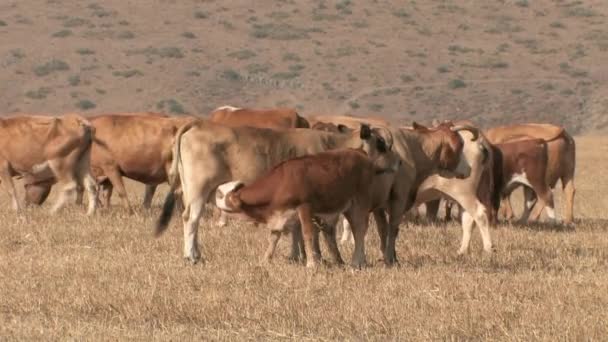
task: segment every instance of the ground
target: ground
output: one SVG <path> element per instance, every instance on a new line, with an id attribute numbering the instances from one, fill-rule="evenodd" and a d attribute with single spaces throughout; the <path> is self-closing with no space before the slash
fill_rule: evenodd
<path id="1" fill-rule="evenodd" d="M 472 119 L 482 127 L 513 122 L 536 121 L 564 125 L 574 134 L 608 130 L 608 68 L 604 60 L 608 50 L 608 3 L 604 0 L 521 0 L 327 1 L 261 0 L 252 5 L 251 1 L 177 0 L 139 1 L 45 0 L 33 1 L 3 0 L 0 5 L 0 113 L 28 112 L 61 113 L 72 111 L 99 113 L 149 110 L 206 115 L 213 108 L 223 105 L 258 107 L 293 106 L 306 115 L 315 113 L 380 115 L 408 125 L 414 120 L 429 122 L 433 118 Z"/>
<path id="2" fill-rule="evenodd" d="M 51 204 L 28 209 L 22 220 L 11 210 L 6 192 L 0 198 L 0 303 L 0 337 L 17 340 L 74 339 L 238 340 L 253 339 L 276 340 L 383 340 L 399 338 L 405 340 L 451 339 L 518 340 L 602 340 L 608 336 L 608 245 L 608 201 L 603 194 L 608 190 L 608 182 L 603 176 L 607 167 L 608 137 L 576 137 L 578 162 L 575 229 L 542 223 L 523 227 L 503 224 L 491 231 L 497 250 L 493 256 L 482 255 L 480 236 L 475 230 L 470 255 L 460 257 L 456 255 L 461 233 L 457 225 L 403 224 L 397 247 L 401 265 L 388 269 L 376 261 L 380 256 L 375 230 L 371 228 L 367 241 L 369 267 L 359 271 L 327 265 L 314 272 L 286 260 L 289 239 L 282 239 L 277 257 L 269 266 L 260 262 L 266 243 L 267 233 L 264 228 L 234 221 L 224 228 L 212 227 L 207 216 L 200 229 L 205 264 L 190 265 L 181 258 L 182 237 L 180 222 L 176 215 L 168 232 L 156 240 L 152 235 L 152 225 L 159 212 L 163 195 L 157 195 L 152 212 L 139 209 L 138 216 L 129 217 L 116 198 L 113 207 L 90 218 L 84 216 L 84 208 L 72 207 L 53 217 L 47 212 Z M 130 182 L 130 195 L 140 202 L 144 187 Z M 346 245 L 341 251 L 348 260 L 353 249 Z"/>

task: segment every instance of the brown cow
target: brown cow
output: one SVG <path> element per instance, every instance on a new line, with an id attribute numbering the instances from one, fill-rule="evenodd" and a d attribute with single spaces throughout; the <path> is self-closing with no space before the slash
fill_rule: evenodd
<path id="1" fill-rule="evenodd" d="M 338 126 L 342 125 L 353 129 L 357 129 L 360 124 L 366 124 L 377 127 L 390 127 L 391 123 L 382 118 L 376 117 L 362 117 L 347 115 L 313 115 L 308 117 L 309 123 L 310 121 L 312 126 L 319 122 L 324 123 L 330 123 Z"/>
<path id="2" fill-rule="evenodd" d="M 546 207 L 547 214 L 551 220 L 555 220 L 553 197 L 550 186 L 547 182 L 546 176 L 548 165 L 548 147 L 546 142 L 542 139 L 532 139 L 504 143 L 494 145 L 501 151 L 503 168 L 502 175 L 502 187 L 501 194 L 505 199 L 517 186 L 524 185 L 527 189 L 526 193 L 525 210 L 521 220 L 524 224 L 529 218 L 537 197 L 541 207 Z"/>
<path id="3" fill-rule="evenodd" d="M 485 133 L 489 141 L 494 144 L 512 141 L 531 139 L 543 139 L 547 144 L 548 152 L 547 183 L 552 189 L 555 188 L 557 181 L 561 180 L 565 200 L 564 203 L 564 222 L 569 223 L 573 223 L 573 211 L 575 191 L 574 180 L 575 168 L 576 164 L 575 141 L 566 131 L 563 127 L 547 124 L 537 124 L 529 123 L 497 127 L 487 130 Z M 541 214 L 543 207 L 537 204 L 531 217 L 537 217 Z M 507 217 L 513 216 L 509 201 L 506 201 Z"/>
<path id="4" fill-rule="evenodd" d="M 261 109 L 239 108 L 228 106 L 223 106 L 216 109 L 210 114 L 209 121 L 235 127 L 236 126 L 248 126 L 262 128 L 280 129 L 291 128 L 310 128 L 309 122 L 303 117 L 299 115 L 295 109 L 284 108 L 268 109 Z"/>
<path id="5" fill-rule="evenodd" d="M 396 172 L 400 161 L 396 155 L 383 153 L 374 160 L 370 159 L 363 150 L 346 149 L 325 152 L 293 159 L 281 163 L 248 186 L 237 180 L 223 185 L 220 192 L 227 195 L 216 200 L 217 207 L 229 212 L 240 212 L 257 221 L 268 224 L 271 231 L 270 244 L 264 256 L 265 260 L 271 259 L 286 222 L 297 213 L 301 223 L 306 254 L 316 256 L 312 247 L 314 231 L 313 222 L 313 215 L 329 215 L 343 213 L 354 228 L 355 246 L 352 261 L 353 267 L 362 267 L 365 263 L 364 239 L 367 229 L 369 213 L 373 207 L 371 202 L 374 176 L 385 172 Z M 315 257 L 308 257 L 306 267 L 313 267 L 317 265 Z M 389 154 L 393 158 L 383 158 Z"/>
<path id="6" fill-rule="evenodd" d="M 126 113 L 124 114 L 106 114 L 89 117 L 90 122 L 95 128 L 96 132 L 91 154 L 91 168 L 94 175 L 106 187 L 105 204 L 109 206 L 112 191 L 114 186 L 130 213 L 132 210 L 123 181 L 123 176 L 137 181 L 146 184 L 146 193 L 143 206 L 149 209 L 156 186 L 167 181 L 167 171 L 171 164 L 172 154 L 173 138 L 179 127 L 196 119 L 188 116 L 175 117 L 154 113 Z M 26 184 L 27 196 L 31 202 L 40 202 L 40 189 L 45 189 L 42 193 L 50 189 L 49 184 L 46 189 L 40 184 L 33 184 Z"/>
<path id="7" fill-rule="evenodd" d="M 80 186 L 86 188 L 89 200 L 87 214 L 91 214 L 95 211 L 97 203 L 96 185 L 89 168 L 91 143 L 96 131 L 87 120 L 77 114 L 69 114 L 62 117 L 52 117 L 21 115 L 0 119 L 0 179 L 5 185 L 12 199 L 14 209 L 19 210 L 21 206 L 18 201 L 12 177 L 17 176 L 24 176 L 34 182 L 39 179 L 54 179 L 59 185 L 62 193 L 51 211 L 55 212 L 63 207 L 68 197 Z"/>

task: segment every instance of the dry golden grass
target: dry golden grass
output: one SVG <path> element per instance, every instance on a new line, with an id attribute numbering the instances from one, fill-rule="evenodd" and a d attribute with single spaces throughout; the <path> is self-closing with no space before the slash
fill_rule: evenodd
<path id="1" fill-rule="evenodd" d="M 266 231 L 247 224 L 233 224 L 224 229 L 212 228 L 206 221 L 200 230 L 206 264 L 189 265 L 181 259 L 182 233 L 175 218 L 171 229 L 159 239 L 152 238 L 151 225 L 158 212 L 158 207 L 151 213 L 140 212 L 140 217 L 129 217 L 120 206 L 87 219 L 81 208 L 71 208 L 53 218 L 39 208 L 27 209 L 26 220 L 20 220 L 9 208 L 6 193 L 1 196 L 0 218 L 0 340 L 63 340 L 67 339 L 108 340 L 186 340 L 191 338 L 209 340 L 395 340 L 463 339 L 506 340 L 603 340 L 608 337 L 608 223 L 607 179 L 602 177 L 607 167 L 608 138 L 578 138 L 579 167 L 577 176 L 576 230 L 539 224 L 529 227 L 500 226 L 492 232 L 498 251 L 492 256 L 483 256 L 477 231 L 473 242 L 471 255 L 459 258 L 455 254 L 461 234 L 457 226 L 438 227 L 417 225 L 404 226 L 398 244 L 401 265 L 388 270 L 375 261 L 378 257 L 376 233 L 370 229 L 368 255 L 371 266 L 361 271 L 328 266 L 313 272 L 284 260 L 288 246 L 287 239 L 282 240 L 279 255 L 270 266 L 258 262 L 266 243 Z M 133 201 L 140 201 L 142 187 L 133 185 L 131 194 Z M 349 246 L 342 251 L 348 257 L 351 251 Z"/>

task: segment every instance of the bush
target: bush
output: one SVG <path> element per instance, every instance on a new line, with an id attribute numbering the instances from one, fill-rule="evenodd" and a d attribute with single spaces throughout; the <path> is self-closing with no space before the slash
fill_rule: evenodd
<path id="1" fill-rule="evenodd" d="M 190 32 L 183 32 L 181 35 L 181 36 L 189 39 L 193 39 L 197 37 L 196 36 L 194 33 Z"/>
<path id="2" fill-rule="evenodd" d="M 77 53 L 83 55 L 91 55 L 96 53 L 92 50 L 87 48 L 81 48 L 76 50 Z"/>
<path id="3" fill-rule="evenodd" d="M 144 74 L 140 71 L 135 69 L 130 69 L 132 70 L 120 71 L 114 71 L 113 74 L 114 76 L 119 77 L 129 78 L 135 76 L 141 76 Z"/>
<path id="4" fill-rule="evenodd" d="M 246 50 L 248 49 L 244 50 L 241 50 L 230 53 L 226 56 L 233 58 L 235 58 L 239 60 L 243 60 L 251 58 L 256 56 L 256 53 L 250 50 Z"/>
<path id="5" fill-rule="evenodd" d="M 288 24 L 280 24 L 276 25 L 271 23 L 269 24 L 254 24 L 251 34 L 252 37 L 261 39 L 284 40 L 292 40 L 305 39 L 309 38 L 308 30 L 303 29 L 294 27 Z"/>
<path id="6" fill-rule="evenodd" d="M 38 66 L 33 69 L 35 75 L 40 77 L 42 76 L 46 76 L 54 72 L 61 71 L 70 70 L 69 66 L 65 61 L 54 59 L 44 64 Z"/>
<path id="7" fill-rule="evenodd" d="M 201 11 L 197 11 L 194 13 L 194 17 L 197 19 L 207 19 L 209 15 L 205 12 Z"/>
<path id="8" fill-rule="evenodd" d="M 78 108 L 82 110 L 87 110 L 92 109 L 96 107 L 96 104 L 89 100 L 85 99 L 79 101 L 74 105 Z"/>
<path id="9" fill-rule="evenodd" d="M 71 86 L 75 86 L 79 85 L 81 80 L 80 79 L 79 75 L 72 75 L 68 77 L 68 82 Z"/>
<path id="10" fill-rule="evenodd" d="M 47 87 L 42 87 L 36 90 L 31 90 L 25 93 L 25 96 L 32 99 L 42 99 L 46 98 L 47 95 L 51 93 L 51 89 Z"/>
<path id="11" fill-rule="evenodd" d="M 176 100 L 174 99 L 166 99 L 168 100 L 163 100 L 157 103 L 157 106 L 156 106 L 158 110 L 167 111 L 171 113 L 178 114 L 186 114 L 186 112 L 182 105 Z"/>
<path id="12" fill-rule="evenodd" d="M 451 80 L 448 84 L 449 88 L 454 89 L 462 88 L 466 87 L 466 83 L 462 80 L 458 79 L 453 79 L 455 80 Z"/>
<path id="13" fill-rule="evenodd" d="M 61 38 L 63 38 L 72 35 L 72 31 L 67 29 L 65 30 L 61 30 L 56 32 L 52 34 L 52 37 Z"/>
<path id="14" fill-rule="evenodd" d="M 230 81 L 236 81 L 242 78 L 240 74 L 236 71 L 232 69 L 226 69 L 228 70 L 224 70 L 221 75 L 221 77 Z"/>

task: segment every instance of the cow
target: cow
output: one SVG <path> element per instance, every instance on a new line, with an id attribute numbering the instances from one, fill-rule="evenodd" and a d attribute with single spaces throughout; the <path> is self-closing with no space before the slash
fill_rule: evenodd
<path id="1" fill-rule="evenodd" d="M 348 134 L 338 134 L 307 129 L 277 130 L 249 127 L 230 127 L 210 122 L 197 121 L 181 127 L 176 136 L 174 146 L 174 157 L 169 176 L 180 180 L 183 201 L 185 208 L 182 216 L 184 224 L 184 257 L 196 263 L 200 258 L 197 235 L 199 222 L 204 206 L 213 199 L 213 195 L 219 185 L 235 180 L 239 180 L 245 183 L 251 182 L 275 165 L 287 159 L 339 148 L 363 148 L 373 159 L 378 153 L 379 147 L 392 145 L 392 138 L 381 130 L 362 125 L 359 129 Z M 167 227 L 174 209 L 175 195 L 171 190 L 167 196 L 155 228 L 156 236 L 160 235 Z M 171 182 L 173 190 L 178 182 Z"/>
<path id="2" fill-rule="evenodd" d="M 339 127 L 343 126 L 354 129 L 358 128 L 360 124 L 364 123 L 376 127 L 389 127 L 391 126 L 390 122 L 382 118 L 376 117 L 362 117 L 347 115 L 312 115 L 307 117 L 312 126 L 318 123 L 323 124 L 333 124 Z"/>
<path id="3" fill-rule="evenodd" d="M 525 186 L 525 201 L 524 212 L 521 219 L 522 224 L 527 222 L 530 216 L 533 207 L 538 199 L 540 206 L 546 208 L 548 217 L 552 220 L 555 220 L 555 215 L 553 197 L 551 189 L 547 181 L 546 175 L 548 167 L 548 144 L 542 139 L 531 139 L 508 142 L 494 145 L 501 151 L 503 168 L 502 175 L 502 188 L 499 195 L 505 200 L 515 188 L 521 185 Z"/>
<path id="4" fill-rule="evenodd" d="M 385 172 L 396 172 L 400 162 L 396 155 L 388 153 L 386 149 L 374 159 L 369 158 L 362 149 L 344 149 L 325 152 L 292 159 L 281 163 L 249 185 L 236 180 L 220 187 L 225 196 L 215 199 L 219 208 L 229 212 L 240 212 L 257 221 L 268 224 L 271 234 L 268 248 L 263 259 L 268 260 L 273 254 L 286 222 L 296 213 L 301 223 L 306 254 L 313 257 L 307 258 L 307 267 L 315 267 L 317 254 L 313 252 L 313 237 L 314 233 L 313 220 L 314 215 L 334 215 L 343 213 L 355 229 L 355 250 L 352 257 L 352 265 L 359 268 L 365 264 L 365 237 L 367 229 L 369 212 L 373 209 L 372 198 L 374 177 Z"/>
<path id="5" fill-rule="evenodd" d="M 428 128 L 415 122 L 410 128 L 391 128 L 385 127 L 393 137 L 393 151 L 399 155 L 402 161 L 402 165 L 396 173 L 390 192 L 390 200 L 384 207 L 380 207 L 374 210 L 374 217 L 376 221 L 380 238 L 380 245 L 385 263 L 389 265 L 393 264 L 396 260 L 394 245 L 403 215 L 414 205 L 418 188 L 426 178 L 434 174 L 452 171 L 458 168 L 460 164 L 465 163 L 463 152 L 463 137 L 459 134 L 469 130 L 468 139 L 475 141 L 479 134 L 478 129 L 470 125 L 464 125 L 442 124 L 436 127 Z M 488 231 L 488 224 L 480 217 L 479 225 L 483 232 L 484 246 L 489 252 L 491 249 L 491 242 Z M 386 212 L 388 212 L 389 221 L 386 225 Z M 329 117 L 328 121 L 336 124 L 337 120 L 333 121 Z M 344 231 L 348 232 L 348 225 L 345 224 Z"/>
<path id="6" fill-rule="evenodd" d="M 78 186 L 84 187 L 88 194 L 88 205 L 87 214 L 91 216 L 95 212 L 97 204 L 97 192 L 96 185 L 89 168 L 91 145 L 96 131 L 89 121 L 77 114 L 68 114 L 61 117 L 22 115 L 0 118 L 0 179 L 4 184 L 11 198 L 14 210 L 20 211 L 21 206 L 17 197 L 13 180 L 13 176 L 23 176 L 34 182 L 38 179 L 52 179 L 60 186 L 61 194 L 50 212 L 55 213 L 64 206 L 66 201 L 75 191 Z"/>
<path id="7" fill-rule="evenodd" d="M 557 181 L 560 180 L 562 185 L 565 200 L 563 220 L 566 223 L 572 223 L 574 218 L 573 211 L 575 191 L 574 178 L 576 162 L 576 149 L 575 142 L 571 135 L 562 127 L 549 124 L 544 124 L 526 123 L 492 128 L 485 131 L 485 134 L 490 142 L 494 144 L 502 143 L 510 141 L 533 139 L 542 139 L 547 142 L 548 156 L 548 163 L 546 176 L 548 185 L 553 189 L 556 185 Z M 539 217 L 543 209 L 542 204 L 542 200 L 540 203 L 536 204 L 531 215 L 532 219 Z M 509 201 L 505 201 L 507 213 L 507 217 L 512 217 L 512 212 Z"/>
<path id="8" fill-rule="evenodd" d="M 236 126 L 248 126 L 262 128 L 280 129 L 293 128 L 310 128 L 309 122 L 303 117 L 298 114 L 296 110 L 287 108 L 265 109 L 240 108 L 229 106 L 223 106 L 214 110 L 209 116 L 209 121 L 235 127 Z"/>
<path id="9" fill-rule="evenodd" d="M 152 199 L 156 186 L 167 181 L 167 170 L 171 166 L 173 138 L 179 127 L 196 119 L 189 116 L 174 117 L 156 113 L 126 113 L 122 114 L 105 114 L 93 116 L 89 118 L 96 131 L 91 153 L 91 166 L 92 172 L 105 189 L 104 196 L 105 205 L 109 206 L 114 186 L 129 212 L 133 212 L 123 181 L 122 176 L 147 184 L 143 204 L 146 209 L 151 206 Z M 40 202 L 45 192 L 48 193 L 51 184 L 35 184 L 26 182 L 26 196 L 30 202 Z"/>
<path id="10" fill-rule="evenodd" d="M 409 178 L 406 183 L 412 183 L 409 196 L 415 199 L 408 201 L 407 209 L 415 207 L 421 204 L 437 201 L 441 198 L 450 198 L 464 207 L 462 222 L 463 235 L 458 254 L 465 254 L 468 250 L 471 231 L 475 223 L 479 227 L 486 253 L 493 250 L 489 229 L 494 220 L 494 208 L 498 200 L 490 190 L 495 189 L 493 165 L 496 158 L 492 152 L 492 147 L 478 130 L 469 122 L 463 121 L 455 124 L 451 121 L 445 121 L 441 123 L 434 123 L 434 127 L 426 128 L 416 124 L 410 127 L 401 127 L 397 129 L 406 135 L 395 134 L 394 151 L 409 151 L 402 153 L 404 159 L 415 168 L 415 179 Z M 463 144 L 462 153 L 458 160 L 458 165 L 454 166 L 438 168 L 424 165 L 434 165 L 428 159 L 433 153 L 424 152 L 424 145 L 427 149 L 438 143 L 432 141 L 439 140 L 440 133 L 446 134 L 448 128 L 457 131 Z M 393 250 L 395 242 L 389 242 L 387 254 L 389 264 L 396 261 Z M 351 236 L 347 226 L 342 237 L 343 242 L 348 241 Z M 429 134 L 433 130 L 437 131 L 433 140 Z M 390 228 L 395 229 L 397 221 Z"/>

